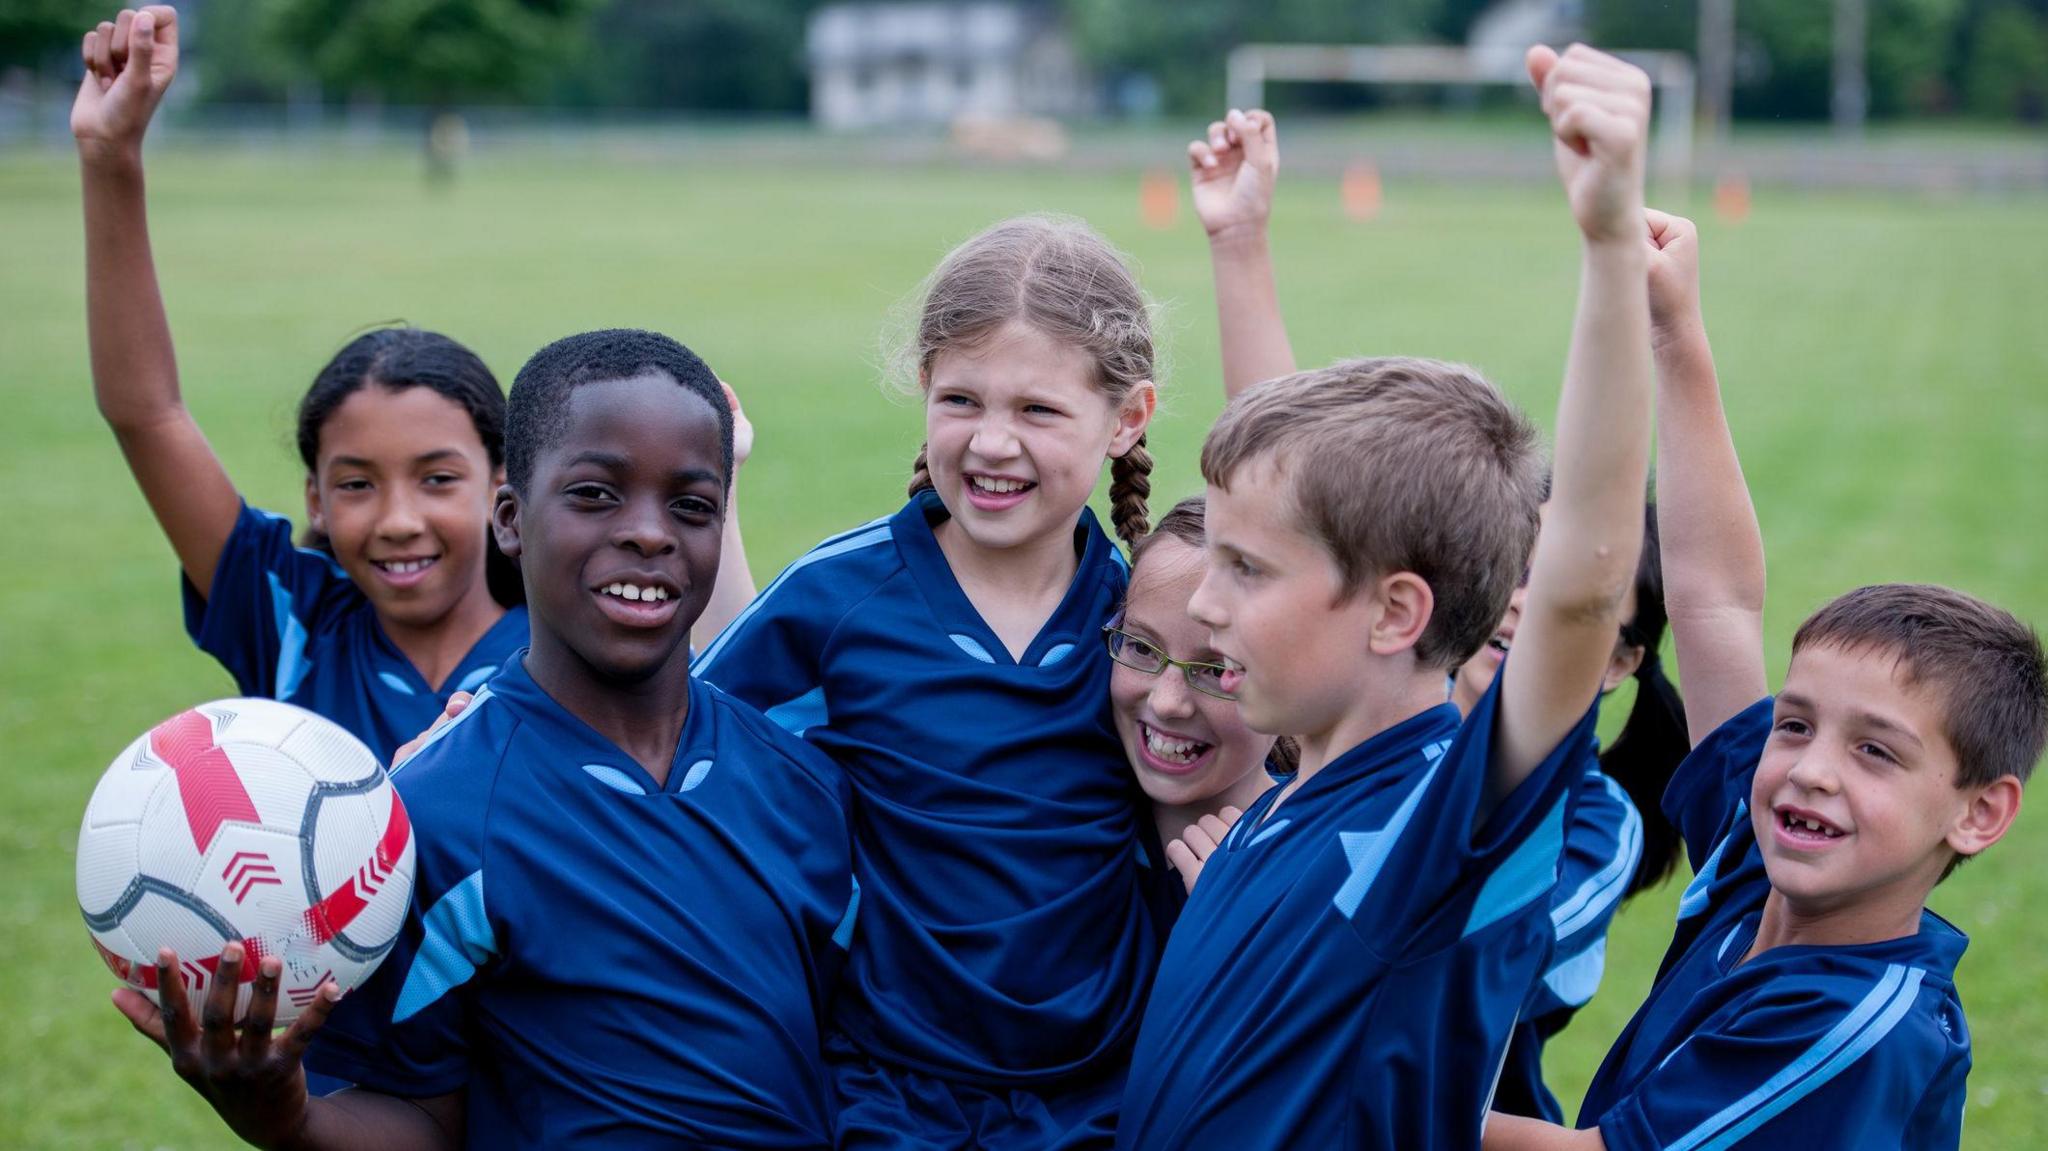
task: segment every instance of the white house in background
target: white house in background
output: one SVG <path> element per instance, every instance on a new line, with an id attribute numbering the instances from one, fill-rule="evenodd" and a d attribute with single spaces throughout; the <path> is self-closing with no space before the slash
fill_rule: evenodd
<path id="1" fill-rule="evenodd" d="M 963 118 L 1063 117 L 1093 110 L 1095 93 L 1051 4 L 981 1 L 973 2 L 890 2 L 833 4 L 816 10 L 808 23 L 806 50 L 811 80 L 813 120 L 828 127 L 846 129 L 909 124 L 944 124 Z"/>
<path id="2" fill-rule="evenodd" d="M 1561 46 L 1584 35 L 1585 0 L 1501 0 L 1476 17 L 1468 33 L 1467 48 L 1476 65 L 1508 77 L 1522 74 L 1524 55 L 1531 44 L 1544 43 Z"/>

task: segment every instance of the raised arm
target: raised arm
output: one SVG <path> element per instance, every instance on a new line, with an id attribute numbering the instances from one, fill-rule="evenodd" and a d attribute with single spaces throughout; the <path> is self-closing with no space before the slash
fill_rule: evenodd
<path id="1" fill-rule="evenodd" d="M 240 943 L 227 944 L 204 1002 L 196 1012 L 186 995 L 176 954 L 168 949 L 159 954 L 156 972 L 162 1000 L 161 1010 L 139 992 L 125 987 L 114 992 L 114 1003 L 135 1028 L 167 1053 L 177 1074 L 212 1105 L 236 1136 L 257 1147 L 287 1151 L 445 1151 L 462 1146 L 466 1112 L 460 1094 L 410 1099 L 354 1088 L 320 1099 L 309 1098 L 301 1058 L 341 995 L 335 983 L 325 983 L 311 1005 L 280 1034 L 272 1034 L 283 960 L 270 955 L 259 962 L 246 1016 L 238 1025 L 233 1016 L 245 956 Z"/>
<path id="2" fill-rule="evenodd" d="M 742 465 L 750 457 L 754 434 L 733 387 L 721 381 L 734 421 L 733 478 L 728 490 L 721 541 L 721 556 L 712 595 L 692 629 L 691 638 L 693 649 L 701 651 L 756 597 L 757 590 L 745 550 L 740 521 L 738 475 Z"/>
<path id="3" fill-rule="evenodd" d="M 1689 220 L 1652 210 L 1646 213 L 1652 336 L 1658 382 L 1657 463 L 1658 514 L 1667 609 L 1674 638 L 1690 739 L 1694 744 L 1769 691 L 1761 633 L 1766 581 L 1761 533 L 1724 412 L 1700 307 L 1697 230 Z"/>
<path id="4" fill-rule="evenodd" d="M 151 508 L 191 582 L 202 596 L 208 594 L 217 560 L 236 522 L 240 503 L 232 482 L 181 401 L 172 341 L 153 265 L 146 220 L 142 143 L 147 124 L 176 73 L 178 57 L 178 18 L 172 8 L 160 5 L 120 13 L 116 21 L 102 23 L 83 40 L 86 73 L 70 118 L 81 161 L 87 265 L 88 330 L 95 398 Z"/>
<path id="5" fill-rule="evenodd" d="M 1500 725 L 1489 791 L 1495 800 L 1512 792 L 1550 753 L 1592 705 L 1613 648 L 1641 546 L 1652 405 L 1646 258 L 1640 234 L 1650 85 L 1642 70 L 1582 45 L 1573 45 L 1562 57 L 1544 46 L 1530 50 L 1529 70 L 1552 124 L 1558 168 L 1583 239 L 1581 290 L 1557 413 L 1551 501 L 1535 553 L 1513 655 L 1503 669 Z"/>
<path id="6" fill-rule="evenodd" d="M 1279 163 L 1276 126 L 1272 116 L 1261 109 L 1247 112 L 1232 109 L 1223 120 L 1210 124 L 1207 139 L 1189 143 L 1193 202 L 1209 238 L 1217 305 L 1226 400 L 1258 382 L 1292 373 L 1296 367 L 1279 304 L 1268 239 L 1268 224 Z"/>

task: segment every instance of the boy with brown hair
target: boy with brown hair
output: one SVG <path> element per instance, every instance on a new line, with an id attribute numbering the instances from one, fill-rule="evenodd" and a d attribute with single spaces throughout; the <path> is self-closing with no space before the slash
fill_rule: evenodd
<path id="1" fill-rule="evenodd" d="M 1534 48 L 1529 67 L 1553 126 L 1561 175 L 1584 240 L 1582 291 L 1560 404 L 1551 510 L 1536 544 L 1541 465 L 1532 428 L 1488 383 L 1458 365 L 1399 359 L 1354 361 L 1257 385 L 1232 402 L 1204 447 L 1210 570 L 1189 608 L 1233 668 L 1228 685 L 1253 729 L 1299 737 L 1302 764 L 1293 782 L 1261 797 L 1213 853 L 1169 944 L 1138 1041 L 1117 1140 L 1120 1148 L 1475 1147 L 1513 1018 L 1548 950 L 1548 905 L 1573 784 L 1571 749 L 1585 740 L 1641 542 L 1650 401 L 1646 258 L 1639 234 L 1649 83 L 1637 68 L 1578 45 L 1563 55 Z M 1524 617 L 1510 664 L 1465 723 L 1444 699 L 1444 677 L 1493 634 L 1535 544 Z"/>
<path id="2" fill-rule="evenodd" d="M 1769 697 L 1762 641 L 1764 546 L 1724 415 L 1697 302 L 1697 237 L 1689 221 L 1649 212 L 1651 298 L 1660 389 L 1658 474 L 1667 599 L 1695 750 L 1674 778 L 1663 805 L 1684 836 L 1697 875 L 1681 901 L 1677 930 L 1652 992 L 1602 1064 L 1580 1113 L 1581 1131 L 1496 1115 L 1485 1133 L 1488 1151 L 1780 1148 L 1956 1148 L 1960 1135 L 1971 1044 L 1953 977 L 1968 939 L 1924 905 L 1932 889 L 1959 864 L 2000 840 L 2019 812 L 2022 786 L 2048 740 L 2048 670 L 2037 635 L 2010 614 L 1947 587 L 1898 584 L 1859 588 L 1827 604 L 1798 629 L 1783 691 Z"/>

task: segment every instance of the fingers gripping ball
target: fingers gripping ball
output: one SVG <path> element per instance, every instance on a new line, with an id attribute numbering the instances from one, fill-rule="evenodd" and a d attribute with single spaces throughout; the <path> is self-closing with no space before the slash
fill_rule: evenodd
<path id="1" fill-rule="evenodd" d="M 405 916 L 413 882 L 414 841 L 404 806 L 374 753 L 342 728 L 308 711 L 269 700 L 237 699 L 206 704 L 174 716 L 133 742 L 104 773 L 86 809 L 77 850 L 77 896 L 95 948 L 116 977 L 157 1001 L 159 949 L 170 947 L 181 957 L 177 976 L 195 999 L 213 984 L 224 944 L 241 940 L 249 956 L 238 974 L 237 1017 L 246 1011 L 261 958 L 276 955 L 282 962 L 276 1022 L 286 1024 L 311 1004 L 329 978 L 345 991 L 366 979 L 393 945 Z"/>

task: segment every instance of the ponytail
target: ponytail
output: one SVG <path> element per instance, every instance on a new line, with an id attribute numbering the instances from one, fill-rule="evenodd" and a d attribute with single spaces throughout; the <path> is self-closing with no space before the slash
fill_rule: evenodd
<path id="1" fill-rule="evenodd" d="M 1643 852 L 1624 899 L 1662 883 L 1673 873 L 1682 845 L 1678 832 L 1662 812 L 1662 798 L 1671 778 L 1691 749 L 1682 699 L 1662 668 L 1659 652 L 1668 623 L 1661 572 L 1661 549 L 1654 502 L 1646 502 L 1643 546 L 1634 585 L 1636 607 L 1633 618 L 1621 629 L 1622 643 L 1642 649 L 1644 655 L 1634 674 L 1639 689 L 1629 716 L 1618 738 L 1600 756 L 1600 768 L 1622 785 L 1640 814 L 1643 830 Z"/>
<path id="2" fill-rule="evenodd" d="M 930 475 L 928 460 L 929 451 L 928 444 L 921 444 L 913 463 L 913 475 L 908 486 L 907 495 L 914 496 L 921 491 L 934 489 L 934 484 Z"/>
<path id="3" fill-rule="evenodd" d="M 1642 816 L 1643 852 L 1624 898 L 1659 885 L 1672 875 L 1680 850 L 1679 834 L 1662 812 L 1662 796 L 1674 772 L 1691 750 L 1681 697 L 1665 673 L 1655 649 L 1648 650 L 1635 675 L 1639 691 L 1622 732 L 1600 756 L 1601 769 L 1621 784 Z"/>

